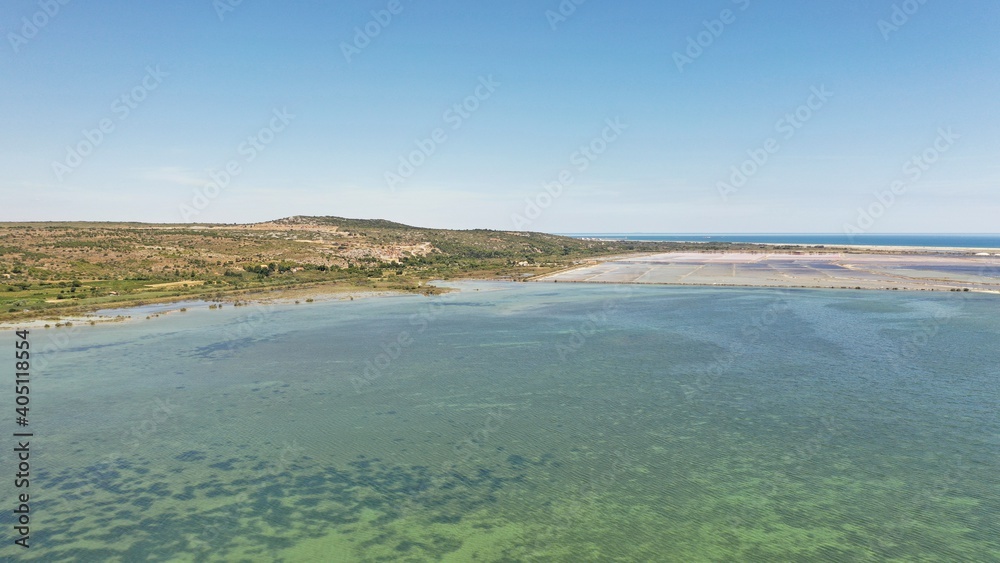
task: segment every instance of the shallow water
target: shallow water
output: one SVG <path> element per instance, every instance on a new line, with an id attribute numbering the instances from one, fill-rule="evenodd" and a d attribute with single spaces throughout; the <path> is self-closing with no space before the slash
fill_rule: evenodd
<path id="1" fill-rule="evenodd" d="M 2 546 L 0 557 L 39 560 L 342 561 L 961 560 L 1000 560 L 1000 434 L 997 348 L 1000 300 L 984 295 L 757 290 L 632 286 L 464 283 L 461 292 L 438 297 L 408 296 L 308 304 L 195 310 L 132 323 L 33 332 L 35 349 L 59 348 L 38 357 L 32 391 L 32 549 Z M 13 503 L 12 479 L 0 482 L 1 502 Z M 9 531 L 12 513 L 5 507 L 0 519 Z M 12 348 L 12 334 L 2 334 L 2 347 Z"/>

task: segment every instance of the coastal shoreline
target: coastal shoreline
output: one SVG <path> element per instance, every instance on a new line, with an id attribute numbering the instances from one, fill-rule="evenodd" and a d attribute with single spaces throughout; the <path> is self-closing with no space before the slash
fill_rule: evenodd
<path id="1" fill-rule="evenodd" d="M 1000 255 L 986 256 L 971 254 L 972 249 L 960 249 L 958 255 L 945 248 L 883 247 L 838 247 L 817 248 L 812 252 L 775 252 L 707 250 L 678 253 L 636 252 L 590 257 L 570 266 L 519 280 L 506 277 L 471 275 L 455 278 L 448 281 L 496 281 L 501 282 L 629 284 L 656 285 L 676 287 L 804 289 L 930 292 L 966 291 L 987 294 L 1000 294 L 1000 276 L 995 286 L 944 278 L 905 278 L 898 276 L 874 277 L 863 282 L 816 277 L 769 280 L 756 276 L 738 276 L 735 265 L 732 277 L 709 276 L 686 281 L 688 275 L 654 281 L 640 281 L 636 279 L 602 279 L 601 268 L 650 264 L 651 268 L 662 262 L 672 266 L 682 262 L 673 262 L 668 259 L 676 256 L 695 268 L 785 261 L 868 262 L 867 267 L 886 267 L 893 258 L 924 266 L 943 260 L 956 260 L 968 263 L 989 263 L 994 270 L 1000 271 Z M 17 320 L 0 322 L 0 331 L 21 328 L 42 328 L 81 324 L 95 325 L 140 320 L 130 313 L 152 305 L 166 306 L 152 314 L 157 316 L 179 312 L 188 304 L 197 306 L 311 302 L 412 294 L 436 294 L 453 290 L 424 282 L 416 289 L 381 289 L 342 285 L 335 283 L 311 282 L 279 288 L 240 290 L 219 294 L 193 294 L 154 298 L 137 297 L 114 302 L 75 307 L 64 311 L 39 311 L 39 315 Z M 794 245 L 768 243 L 764 246 L 813 248 L 813 245 Z M 114 311 L 117 315 L 97 315 L 101 311 Z"/>
<path id="2" fill-rule="evenodd" d="M 0 331 L 23 329 L 42 329 L 68 327 L 83 325 L 94 326 L 138 321 L 170 314 L 185 312 L 190 308 L 212 308 L 225 306 L 243 306 L 267 304 L 293 304 L 361 299 L 407 295 L 419 295 L 447 293 L 451 289 L 426 286 L 425 291 L 385 290 L 343 287 L 332 284 L 308 284 L 310 285 L 266 290 L 256 290 L 236 292 L 218 297 L 193 295 L 149 299 L 139 298 L 133 301 L 125 300 L 108 305 L 85 306 L 77 310 L 63 312 L 47 311 L 48 314 L 16 321 L 0 321 Z M 129 315 L 154 306 L 163 307 L 134 315 Z M 103 311 L 113 311 L 116 315 L 98 314 Z"/>

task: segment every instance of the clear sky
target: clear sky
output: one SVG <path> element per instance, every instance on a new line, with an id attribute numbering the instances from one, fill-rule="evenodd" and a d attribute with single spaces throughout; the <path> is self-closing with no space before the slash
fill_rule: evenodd
<path id="1" fill-rule="evenodd" d="M 119 220 L 161 222 L 252 222 L 299 214 L 383 218 L 422 226 L 539 230 L 553 232 L 904 232 L 1000 232 L 1000 4 L 993 0 L 715 0 L 711 1 L 507 0 L 498 3 L 445 0 L 370 0 L 345 2 L 237 0 L 124 1 L 6 0 L 0 11 L 0 73 L 0 220 Z"/>

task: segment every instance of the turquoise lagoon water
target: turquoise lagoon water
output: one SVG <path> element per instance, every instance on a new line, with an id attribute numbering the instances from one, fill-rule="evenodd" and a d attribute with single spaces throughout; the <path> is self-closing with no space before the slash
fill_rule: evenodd
<path id="1" fill-rule="evenodd" d="M 411 296 L 209 310 L 206 304 L 143 322 L 33 332 L 37 368 L 32 391 L 31 550 L 12 547 L 13 479 L 0 483 L 5 560 L 348 561 L 1000 561 L 1000 437 L 997 338 L 1000 328 L 1000 300 L 988 295 L 474 283 L 464 283 L 460 292 L 438 297 Z M 4 468 L 12 467 L 12 447 L 3 448 Z M 1 345 L 12 349 L 13 334 L 5 333 Z"/>

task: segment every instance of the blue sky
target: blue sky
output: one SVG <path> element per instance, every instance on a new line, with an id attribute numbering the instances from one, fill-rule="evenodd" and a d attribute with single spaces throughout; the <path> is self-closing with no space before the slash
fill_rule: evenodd
<path id="1" fill-rule="evenodd" d="M 242 0 L 184 0 L 168 3 L 8 0 L 1 10 L 0 87 L 0 220 L 117 220 L 171 222 L 251 222 L 298 214 L 384 218 L 422 226 L 592 232 L 997 232 L 1000 204 L 1000 5 L 992 1 L 893 0 L 783 1 L 744 0 L 611 2 L 602 0 L 471 2 L 419 0 L 334 2 Z"/>

